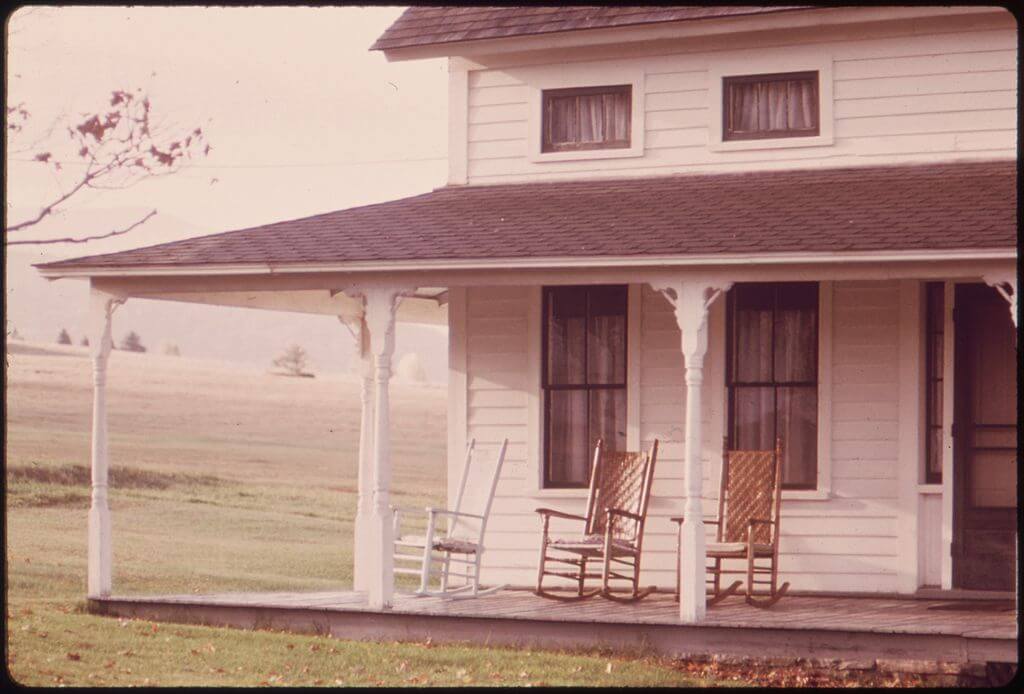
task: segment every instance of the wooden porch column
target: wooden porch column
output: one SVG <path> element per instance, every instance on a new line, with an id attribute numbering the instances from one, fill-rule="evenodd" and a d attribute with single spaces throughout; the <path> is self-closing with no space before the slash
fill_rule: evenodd
<path id="1" fill-rule="evenodd" d="M 359 592 L 368 592 L 372 571 L 371 564 L 375 549 L 369 535 L 372 529 L 370 522 L 372 500 L 374 408 L 374 369 L 364 305 L 363 310 L 357 319 L 345 319 L 339 315 L 339 319 L 351 332 L 361 364 L 361 413 L 357 478 L 357 505 L 354 525 L 353 570 L 353 589 Z"/>
<path id="2" fill-rule="evenodd" d="M 88 562 L 87 595 L 91 598 L 110 596 L 112 587 L 112 553 L 111 522 L 108 501 L 108 467 L 107 420 L 105 391 L 107 366 L 112 345 L 111 326 L 113 312 L 124 301 L 91 287 L 89 301 L 88 329 L 93 366 L 93 412 L 91 454 L 91 503 L 88 518 Z"/>
<path id="3" fill-rule="evenodd" d="M 672 303 L 681 333 L 681 346 L 684 359 L 686 388 L 685 425 L 684 520 L 681 531 L 679 617 L 683 623 L 697 623 L 703 621 L 706 611 L 706 543 L 702 504 L 702 474 L 701 388 L 703 381 L 703 364 L 707 346 L 707 317 L 710 304 L 732 284 L 719 281 L 713 285 L 705 281 L 667 280 L 651 284 Z"/>
<path id="4" fill-rule="evenodd" d="M 391 607 L 394 584 L 393 559 L 393 532 L 389 493 L 391 474 L 390 458 L 389 385 L 394 344 L 395 313 L 403 295 L 400 289 L 388 287 L 375 287 L 362 290 L 365 301 L 365 324 L 369 330 L 369 341 L 374 360 L 374 383 L 372 467 L 372 503 L 368 519 L 370 527 L 366 537 L 371 540 L 372 547 L 368 547 L 369 564 L 372 568 L 368 586 L 368 604 L 373 609 L 382 609 Z"/>

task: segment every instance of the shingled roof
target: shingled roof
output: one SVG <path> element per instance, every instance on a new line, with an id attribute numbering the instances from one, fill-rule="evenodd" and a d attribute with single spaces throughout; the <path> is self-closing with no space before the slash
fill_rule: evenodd
<path id="1" fill-rule="evenodd" d="M 724 6 L 662 6 L 617 7 L 613 6 L 493 7 L 471 6 L 453 7 L 414 6 L 407 9 L 374 43 L 370 50 L 385 50 L 475 40 L 501 38 L 588 29 L 606 28 L 768 13 L 798 9 L 807 9 L 811 6 Z"/>
<path id="2" fill-rule="evenodd" d="M 342 264 L 361 262 L 582 258 L 758 254 L 1016 248 L 1016 213 L 1017 179 L 1014 160 L 900 166 L 802 170 L 505 185 L 446 187 L 413 197 L 132 250 L 40 265 L 43 270 L 114 269 L 177 266 Z"/>

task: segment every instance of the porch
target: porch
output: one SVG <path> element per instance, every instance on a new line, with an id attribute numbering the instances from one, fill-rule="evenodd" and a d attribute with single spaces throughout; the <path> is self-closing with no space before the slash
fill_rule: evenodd
<path id="1" fill-rule="evenodd" d="M 1013 601 L 817 596 L 790 596 L 768 611 L 750 607 L 740 597 L 729 598 L 709 609 L 700 625 L 679 623 L 679 608 L 672 595 L 660 592 L 636 604 L 618 604 L 598 598 L 582 603 L 551 602 L 524 590 L 508 590 L 471 600 L 451 600 L 395 594 L 391 609 L 370 609 L 365 594 L 348 591 L 109 596 L 89 599 L 90 609 L 99 614 L 174 622 L 319 633 L 347 639 L 453 642 L 516 646 L 635 649 L 667 656 L 702 655 L 748 656 L 756 652 L 761 657 L 854 660 L 918 660 L 954 664 L 1017 661 L 1017 617 Z"/>

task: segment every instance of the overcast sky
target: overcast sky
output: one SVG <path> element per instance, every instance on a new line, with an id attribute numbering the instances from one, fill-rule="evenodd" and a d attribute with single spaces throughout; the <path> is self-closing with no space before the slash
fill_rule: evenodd
<path id="1" fill-rule="evenodd" d="M 92 194 L 75 201 L 75 208 L 154 207 L 210 233 L 416 194 L 444 184 L 446 173 L 447 72 L 444 60 L 389 63 L 369 46 L 402 11 L 402 7 L 268 8 L 49 7 L 21 9 L 9 21 L 8 102 L 25 104 L 36 127 L 48 125 L 62 114 L 70 116 L 103 107 L 112 90 L 141 88 L 150 95 L 155 118 L 187 129 L 202 126 L 212 147 L 211 154 L 178 175 L 143 183 L 129 190 Z M 61 182 L 42 166 L 12 160 L 8 182 L 8 205 L 19 208 L 38 206 L 57 190 Z M 140 229 L 132 234 L 135 246 L 166 240 Z"/>

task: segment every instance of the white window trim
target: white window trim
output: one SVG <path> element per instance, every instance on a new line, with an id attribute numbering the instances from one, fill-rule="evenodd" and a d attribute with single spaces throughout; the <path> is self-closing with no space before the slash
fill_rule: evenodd
<path id="1" fill-rule="evenodd" d="M 800 55 L 775 52 L 774 53 L 737 55 L 719 60 L 708 69 L 709 103 L 710 117 L 708 147 L 711 151 L 721 152 L 800 147 L 829 146 L 834 144 L 833 60 L 831 55 L 819 53 Z M 819 76 L 819 136 L 773 138 L 723 141 L 723 78 L 728 77 L 806 71 L 817 71 Z"/>
<path id="2" fill-rule="evenodd" d="M 644 153 L 644 105 L 645 99 L 643 70 L 638 68 L 620 68 L 594 65 L 588 69 L 560 70 L 555 72 L 539 74 L 529 80 L 528 103 L 528 156 L 530 161 L 539 163 L 546 162 L 641 157 Z M 631 120 L 630 147 L 559 152 L 542 152 L 543 91 L 553 89 L 600 87 L 631 84 Z"/>
<path id="3" fill-rule="evenodd" d="M 535 498 L 585 499 L 589 492 L 588 488 L 545 488 L 543 477 L 543 400 L 541 359 L 542 351 L 542 286 L 530 287 L 528 299 L 527 330 L 528 347 L 527 352 L 527 436 L 529 442 L 527 448 L 527 474 L 525 480 L 525 494 Z M 627 299 L 627 384 L 626 392 L 627 404 L 627 449 L 639 451 L 640 443 L 640 389 L 641 307 L 642 285 L 629 283 Z"/>

